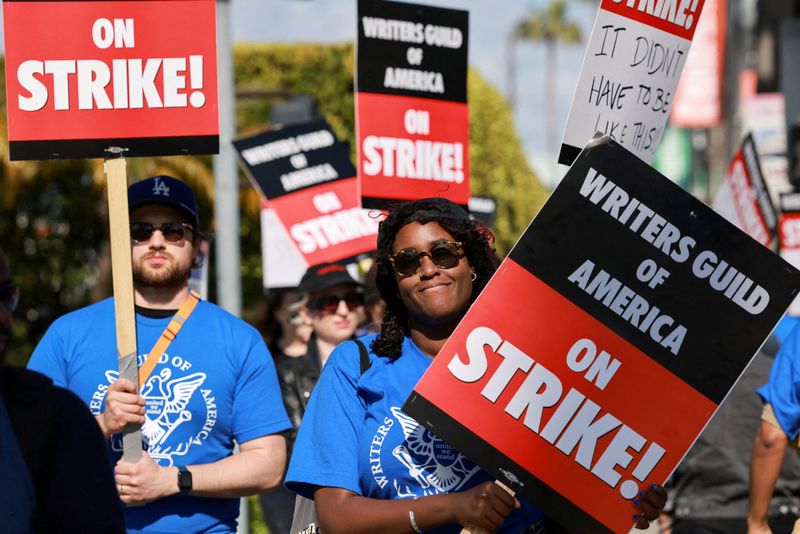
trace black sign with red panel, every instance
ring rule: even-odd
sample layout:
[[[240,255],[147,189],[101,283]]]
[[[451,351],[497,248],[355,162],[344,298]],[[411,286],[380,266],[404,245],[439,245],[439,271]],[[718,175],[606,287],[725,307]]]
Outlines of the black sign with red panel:
[[[218,152],[218,120],[215,4],[214,0],[49,1],[5,0],[3,4],[8,128],[11,160],[107,157],[109,147],[121,148],[125,156],[163,155]]]
[[[255,187],[274,209],[292,240],[309,265],[341,261],[375,250],[378,221],[377,214],[372,214],[360,207],[355,169],[350,161],[346,147],[336,138],[329,125],[323,119],[239,139],[233,143]]]
[[[360,188],[363,206],[381,208],[392,202],[429,197],[444,197],[466,207],[470,196],[469,180],[467,83],[468,13],[464,11],[380,0],[358,0],[358,15],[356,115]]]
[[[678,464],[800,288],[799,272],[606,136],[589,143],[417,385],[403,409],[574,532],[628,532],[633,525],[633,498],[650,483],[663,483]]]

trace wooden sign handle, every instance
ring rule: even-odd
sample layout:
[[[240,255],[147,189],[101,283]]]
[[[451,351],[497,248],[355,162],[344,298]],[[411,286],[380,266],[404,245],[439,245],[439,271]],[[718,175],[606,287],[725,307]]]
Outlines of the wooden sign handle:
[[[127,379],[138,386],[137,346],[132,271],[131,247],[127,190],[126,160],[122,157],[105,160],[107,180],[113,286],[119,371],[119,377]],[[142,456],[141,425],[127,425],[123,431],[123,458],[128,462],[137,462]]]
[[[460,534],[492,534],[486,530],[479,527],[473,526],[467,526],[462,529]],[[512,497],[515,496],[515,491],[499,480],[495,480],[495,483],[511,495]]]

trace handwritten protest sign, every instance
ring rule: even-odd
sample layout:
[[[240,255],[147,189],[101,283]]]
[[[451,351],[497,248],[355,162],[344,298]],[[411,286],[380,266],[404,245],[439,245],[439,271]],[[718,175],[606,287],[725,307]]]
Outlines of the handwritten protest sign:
[[[109,146],[125,148],[127,156],[203,153],[216,153],[218,149],[218,107],[217,102],[215,2],[211,0],[73,1],[55,2],[11,0],[3,2],[4,18],[10,160],[106,157]]]
[[[329,125],[323,119],[239,139],[233,143],[255,187],[273,208],[308,265],[345,260],[376,249],[378,218],[359,206],[356,173],[345,146],[337,140]]]
[[[573,532],[629,532],[636,510],[631,502],[647,484],[664,482],[692,444],[800,288],[799,272],[606,136],[585,149],[448,340],[402,409]]]
[[[558,162],[569,166],[585,144],[598,131],[608,135],[646,162],[651,162],[663,133],[674,95],[703,5],[704,0],[602,0],[589,42],[570,110]]]
[[[713,201],[713,208],[731,222],[763,245],[769,248],[773,246],[777,233],[777,214],[762,174],[756,147],[752,137],[748,135],[743,141],[742,146],[734,156],[727,174]]]
[[[358,17],[356,119],[358,150],[358,170],[363,206],[380,208],[391,202],[436,196],[445,197],[463,206],[469,202],[469,135],[466,78],[467,68],[468,14],[464,11],[377,0],[358,0]]]

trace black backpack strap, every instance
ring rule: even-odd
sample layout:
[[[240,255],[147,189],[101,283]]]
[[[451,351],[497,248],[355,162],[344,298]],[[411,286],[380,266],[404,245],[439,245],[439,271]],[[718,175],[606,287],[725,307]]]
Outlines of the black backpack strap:
[[[366,347],[363,342],[357,339],[352,340],[357,344],[359,350],[360,364],[360,374],[362,375],[371,367],[372,363],[370,360],[368,352]]]

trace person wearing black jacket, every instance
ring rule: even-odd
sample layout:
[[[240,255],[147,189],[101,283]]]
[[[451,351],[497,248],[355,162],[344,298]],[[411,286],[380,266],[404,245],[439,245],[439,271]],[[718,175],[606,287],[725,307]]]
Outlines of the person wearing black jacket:
[[[0,519],[0,534],[33,532],[92,533],[121,533],[125,532],[122,505],[116,493],[110,457],[98,426],[82,401],[70,391],[53,385],[51,380],[35,372],[5,364],[2,359],[10,338],[12,313],[20,293],[12,278],[4,253],[0,248]]]
[[[329,355],[337,345],[353,336],[363,314],[364,297],[362,285],[352,278],[342,265],[331,263],[323,263],[309,268],[301,280],[298,290],[302,296],[300,311],[311,323],[313,331],[309,339],[306,354],[299,356],[291,356],[272,349],[285,407],[294,428],[287,433],[287,460],[291,455],[295,439],[314,386]],[[282,488],[261,495],[262,509],[271,534],[284,534],[289,532],[294,504],[294,494]]]

